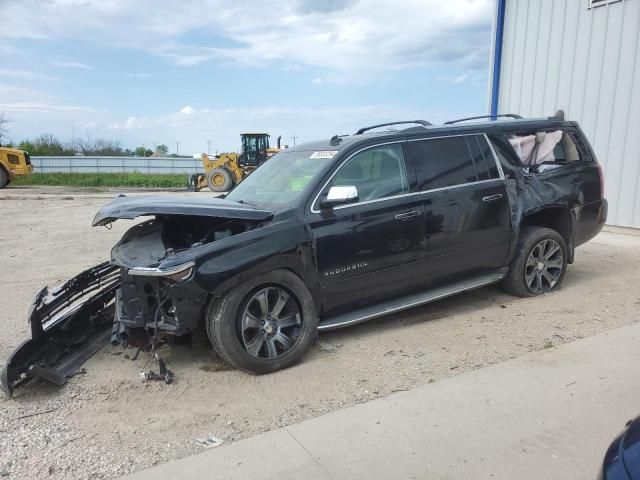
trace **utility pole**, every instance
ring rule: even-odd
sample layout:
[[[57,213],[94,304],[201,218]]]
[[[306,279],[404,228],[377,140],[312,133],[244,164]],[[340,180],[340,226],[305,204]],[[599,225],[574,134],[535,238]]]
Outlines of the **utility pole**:
[[[296,139],[300,137],[296,136],[295,131],[291,137],[289,137],[293,140],[293,144],[295,147],[296,143]]]
[[[176,140],[176,156],[180,155],[179,154],[179,142],[180,141]]]
[[[207,153],[209,156],[211,148],[212,140],[207,140]]]

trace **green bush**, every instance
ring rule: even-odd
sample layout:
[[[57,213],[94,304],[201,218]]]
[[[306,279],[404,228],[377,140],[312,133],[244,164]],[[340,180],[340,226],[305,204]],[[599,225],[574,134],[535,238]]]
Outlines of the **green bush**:
[[[12,181],[12,185],[40,185],[63,186],[92,187],[139,187],[162,188],[183,188],[187,186],[188,175],[184,174],[146,174],[138,172],[132,172],[130,173],[34,173],[30,175],[17,178]]]

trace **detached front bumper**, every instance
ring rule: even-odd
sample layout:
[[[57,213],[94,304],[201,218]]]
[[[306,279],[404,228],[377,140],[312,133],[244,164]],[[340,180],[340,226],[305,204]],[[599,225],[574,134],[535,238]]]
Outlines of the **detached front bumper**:
[[[31,337],[20,344],[8,359],[0,374],[0,389],[10,397],[16,386],[32,377],[39,377],[56,384],[61,385],[78,372],[79,367],[96,352],[109,342],[114,314],[114,297],[120,285],[120,269],[109,262],[105,262],[81,273],[58,287],[51,290],[45,287],[35,297],[29,312],[29,321],[31,328]]]
[[[191,262],[164,270],[142,267],[127,269],[107,261],[85,271],[56,288],[50,290],[45,287],[35,297],[29,312],[31,337],[20,344],[10,356],[0,374],[0,389],[10,397],[18,385],[35,376],[61,386],[77,372],[82,364],[109,342],[128,344],[134,329],[146,333],[149,339],[152,331],[156,340],[166,336],[180,336],[192,332],[201,320],[208,296],[206,292],[189,280],[193,277],[195,265]]]

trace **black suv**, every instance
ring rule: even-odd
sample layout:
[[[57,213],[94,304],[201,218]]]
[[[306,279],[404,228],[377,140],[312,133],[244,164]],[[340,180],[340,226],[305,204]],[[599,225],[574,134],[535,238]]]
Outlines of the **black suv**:
[[[190,333],[203,321],[216,353],[230,365],[256,373],[268,373],[297,363],[313,344],[317,332],[347,326],[500,281],[515,296],[536,296],[559,288],[576,247],[597,235],[606,220],[607,203],[603,195],[603,175],[591,147],[577,123],[565,121],[562,112],[546,119],[523,119],[513,114],[485,120],[465,119],[434,126],[424,121],[400,122],[361,129],[355,134],[288,148],[265,163],[222,199],[190,196],[117,198],[97,213],[93,225],[107,225],[119,218],[154,217],[132,227],[112,250],[112,261],[85,272],[56,294],[61,299],[93,284],[103,296],[90,309],[95,317],[107,311],[105,323],[113,321],[112,341],[128,341],[136,331],[146,330],[153,341]],[[35,302],[31,320],[34,337],[46,336],[47,329],[32,325],[59,314],[51,291]],[[5,388],[24,366],[10,360],[4,382]],[[384,131],[374,129],[407,123],[417,126]],[[108,308],[112,296],[115,300],[114,316]]]

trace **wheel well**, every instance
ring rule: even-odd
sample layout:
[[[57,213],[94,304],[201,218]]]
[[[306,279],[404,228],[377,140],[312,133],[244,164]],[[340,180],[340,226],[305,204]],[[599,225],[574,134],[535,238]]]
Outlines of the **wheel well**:
[[[572,221],[571,214],[567,208],[561,207],[550,207],[537,212],[526,215],[522,220],[521,227],[534,226],[544,227],[552,229],[558,232],[564,239],[569,251],[570,264],[573,260]]]
[[[208,301],[215,301],[230,292],[240,284],[250,278],[267,273],[273,269],[257,269],[249,274],[242,275],[242,274],[231,277],[218,286],[211,292],[210,292]],[[296,269],[289,266],[281,266],[275,269],[284,270],[298,277],[305,285],[316,303],[316,308],[318,308],[318,312],[320,312],[319,303],[319,299],[312,289],[307,283],[304,278]]]

